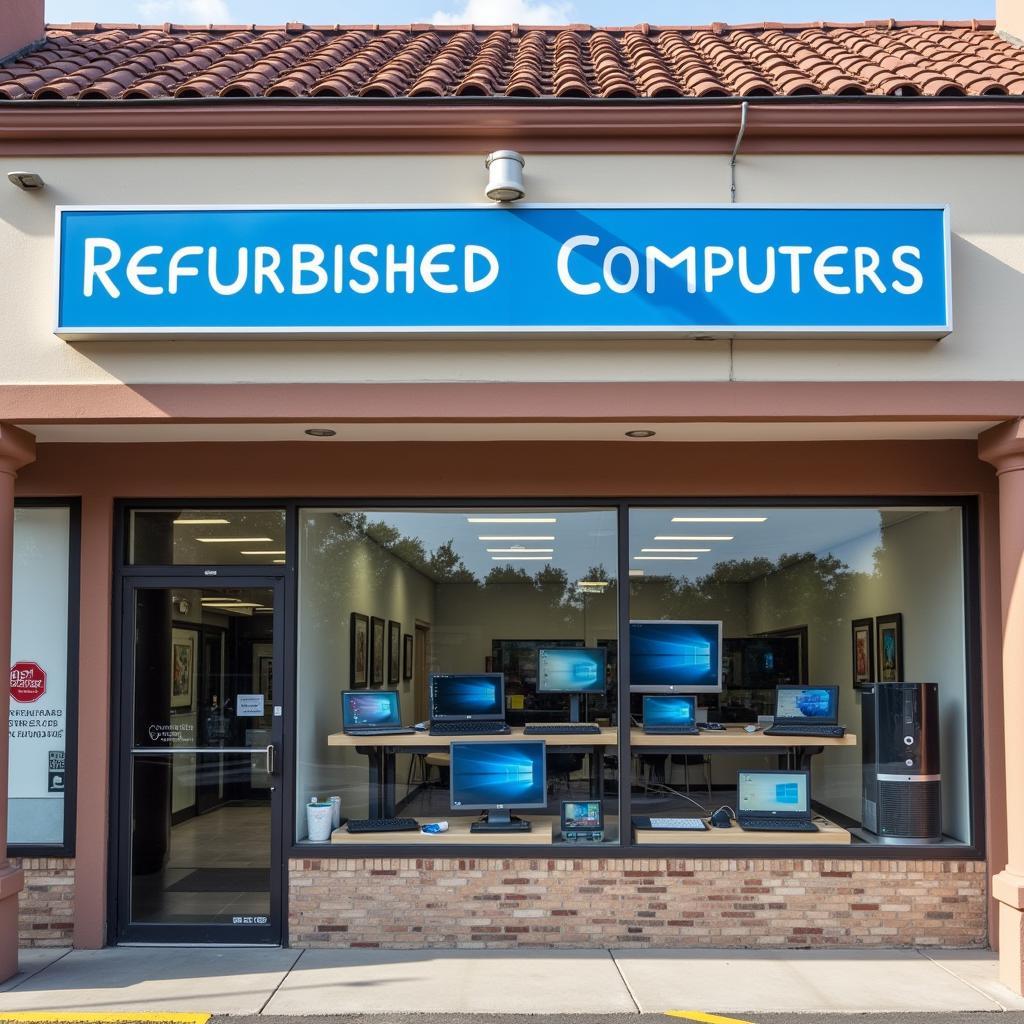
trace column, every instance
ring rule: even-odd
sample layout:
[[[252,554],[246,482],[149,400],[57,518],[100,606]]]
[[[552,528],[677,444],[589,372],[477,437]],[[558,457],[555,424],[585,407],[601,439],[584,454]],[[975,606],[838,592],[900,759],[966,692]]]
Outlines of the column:
[[[8,424],[0,424],[0,665],[10,667],[14,509],[15,481],[18,470],[35,459],[35,443],[31,434]],[[22,869],[11,867],[6,855],[6,842],[8,826],[9,724],[9,705],[10,699],[9,676],[4,676],[0,697],[0,842],[0,976],[0,982],[16,974],[18,967],[18,895],[23,886]]]
[[[1024,420],[1015,420],[986,431],[979,439],[979,456],[996,467],[999,481],[999,517],[1001,570],[1003,699],[1004,708],[1007,835],[1007,865],[992,878],[992,895],[998,901],[1000,980],[1015,993],[1024,994],[1024,798],[1024,742],[1020,739],[1024,725]]]

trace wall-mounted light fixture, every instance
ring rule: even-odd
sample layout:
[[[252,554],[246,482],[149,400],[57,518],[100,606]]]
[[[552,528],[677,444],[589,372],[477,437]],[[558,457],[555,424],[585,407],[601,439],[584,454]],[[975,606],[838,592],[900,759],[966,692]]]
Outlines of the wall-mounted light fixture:
[[[45,183],[40,175],[34,172],[20,171],[12,171],[6,175],[11,184],[24,191],[36,191],[45,188]]]
[[[500,150],[491,153],[486,157],[485,165],[489,173],[488,182],[485,192],[488,199],[497,202],[512,202],[524,198],[525,192],[523,177],[524,159],[518,152],[507,150]]]

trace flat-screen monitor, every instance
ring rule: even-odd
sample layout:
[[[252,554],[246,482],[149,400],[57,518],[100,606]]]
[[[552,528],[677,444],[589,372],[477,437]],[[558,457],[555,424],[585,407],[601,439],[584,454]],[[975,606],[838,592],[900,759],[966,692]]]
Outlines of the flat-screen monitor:
[[[796,723],[808,721],[818,724],[838,724],[838,686],[788,686],[777,688],[774,718],[777,723]]]
[[[696,698],[690,696],[659,694],[648,694],[643,697],[643,715],[642,719],[644,727],[667,727],[694,726],[696,722]]]
[[[744,814],[773,816],[804,815],[810,812],[809,783],[809,773],[802,771],[789,772],[781,771],[741,771],[738,775],[738,793],[736,810],[738,815]]]
[[[801,682],[800,663],[800,640],[796,637],[751,637],[743,640],[742,655],[742,684],[749,688],[768,688],[779,685],[793,685]]]
[[[504,701],[504,678],[502,673],[466,673],[462,674],[431,674],[430,679],[430,717],[432,721],[486,720],[504,721],[505,716]]]
[[[630,622],[630,642],[629,665],[630,690],[643,693],[685,693],[720,692],[722,688],[722,621],[660,620],[635,620]]]
[[[604,648],[539,648],[538,655],[537,693],[602,694],[606,687],[606,652]]]
[[[398,691],[342,691],[343,723],[344,727],[373,725],[401,725]]]
[[[546,744],[538,740],[506,741],[453,741],[450,745],[450,803],[453,810],[484,810],[488,812],[487,824],[490,829],[515,828],[509,808],[545,808],[547,803],[546,768]]]

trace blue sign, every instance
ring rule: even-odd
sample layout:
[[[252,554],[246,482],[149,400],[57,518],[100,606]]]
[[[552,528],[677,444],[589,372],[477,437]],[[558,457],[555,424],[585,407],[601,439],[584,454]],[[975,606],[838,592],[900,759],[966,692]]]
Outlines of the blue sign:
[[[353,333],[659,333],[683,336],[877,335],[939,337],[951,331],[948,211],[943,208],[802,208],[738,206],[720,207],[566,206],[179,208],[59,208],[57,334],[65,338],[286,335],[296,337]]]

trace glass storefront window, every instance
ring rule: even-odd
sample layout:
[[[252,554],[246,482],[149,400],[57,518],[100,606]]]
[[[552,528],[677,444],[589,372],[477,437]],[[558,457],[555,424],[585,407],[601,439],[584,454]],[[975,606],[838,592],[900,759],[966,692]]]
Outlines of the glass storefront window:
[[[356,836],[343,828],[333,832],[334,844],[392,841],[433,845],[455,841],[546,844],[562,842],[561,810],[566,802],[570,831],[587,832],[603,812],[605,843],[617,843],[617,522],[615,510],[574,508],[410,510],[337,509],[300,509],[296,835],[299,842],[331,841],[330,833],[318,828],[319,806],[338,796],[345,818],[406,817],[420,824],[448,821],[448,835],[432,836],[413,831]],[[427,723],[414,732],[372,737],[351,734],[368,723],[402,728]],[[524,733],[524,726],[562,728],[573,720],[592,725],[592,733]],[[461,735],[466,729],[491,727],[507,722],[508,734]],[[492,831],[469,831],[478,820]],[[347,732],[343,726],[343,703],[348,706]]]
[[[74,749],[69,718],[69,626],[69,576],[71,567],[72,509],[66,506],[15,508],[12,604],[8,844],[61,848],[70,839],[65,834],[65,792],[69,789],[66,751]]]
[[[243,509],[165,508],[167,509],[135,509],[129,514],[127,537],[127,562],[133,565],[284,565],[286,556],[285,531],[285,513],[283,509]]]
[[[966,844],[972,840],[968,741],[963,526],[960,507],[875,508],[632,508],[629,519],[629,662],[632,769],[631,802],[636,841],[643,843],[757,842],[863,844]],[[835,721],[846,729],[845,736],[772,736],[773,715],[795,720],[798,731]],[[706,818],[720,808],[724,828],[693,832],[649,827],[648,819]],[[652,735],[659,723],[687,721],[696,718],[697,737]],[[774,819],[768,831],[753,834],[737,827],[735,812]],[[812,820],[818,831],[800,834],[783,830],[795,814]]]

